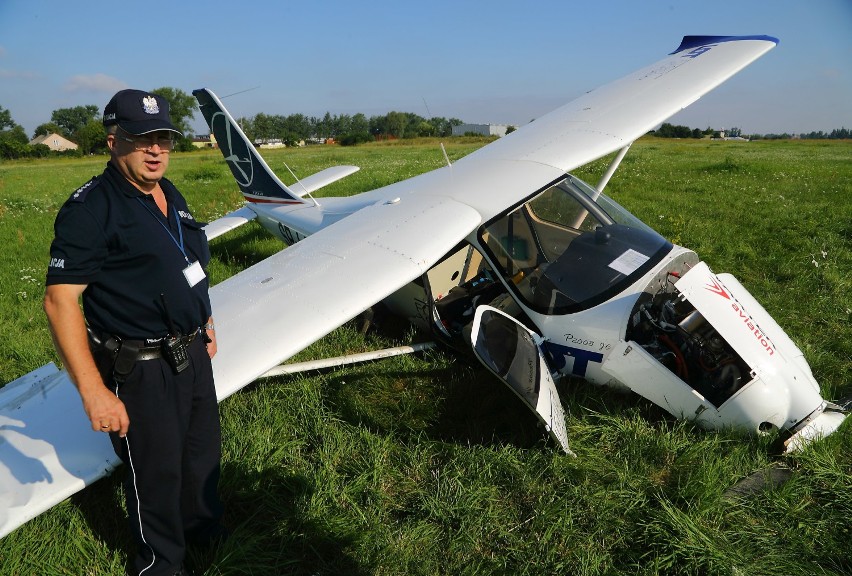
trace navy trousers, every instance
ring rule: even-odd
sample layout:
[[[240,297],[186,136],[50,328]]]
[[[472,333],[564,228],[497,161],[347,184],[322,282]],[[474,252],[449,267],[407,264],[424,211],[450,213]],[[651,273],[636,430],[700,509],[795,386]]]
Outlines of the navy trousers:
[[[203,340],[199,335],[189,344],[190,366],[177,376],[163,358],[139,361],[124,382],[113,385],[118,397],[125,404],[130,420],[129,432],[124,439],[111,434],[114,449],[126,466],[125,493],[131,532],[136,540],[137,552],[132,564],[137,574],[147,576],[175,573],[182,566],[187,542],[211,540],[221,532],[222,505],[218,495],[221,453],[221,432],[211,364]]]

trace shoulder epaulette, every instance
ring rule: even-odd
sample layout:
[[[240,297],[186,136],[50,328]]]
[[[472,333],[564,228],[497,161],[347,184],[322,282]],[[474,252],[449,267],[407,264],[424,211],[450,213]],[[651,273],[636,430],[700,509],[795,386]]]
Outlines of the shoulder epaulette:
[[[99,177],[95,176],[86,183],[73,192],[68,201],[84,202],[89,192],[93,189],[97,187],[100,182]]]

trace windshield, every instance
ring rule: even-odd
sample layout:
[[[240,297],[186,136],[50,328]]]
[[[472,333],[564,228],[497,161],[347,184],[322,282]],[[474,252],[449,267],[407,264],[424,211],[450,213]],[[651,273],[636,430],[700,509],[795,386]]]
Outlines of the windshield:
[[[497,218],[480,230],[480,240],[503,275],[527,305],[535,311],[547,314],[565,314],[597,305],[621,291],[661,260],[672,248],[671,244],[619,205],[580,180],[570,176],[509,213]]]

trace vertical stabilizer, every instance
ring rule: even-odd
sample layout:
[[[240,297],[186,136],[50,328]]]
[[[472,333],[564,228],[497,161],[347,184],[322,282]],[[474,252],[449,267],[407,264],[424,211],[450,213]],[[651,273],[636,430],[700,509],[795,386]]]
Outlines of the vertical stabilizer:
[[[206,88],[192,91],[199,103],[201,111],[230,169],[246,200],[252,203],[290,204],[310,204],[289,188],[275,175],[216,95]]]

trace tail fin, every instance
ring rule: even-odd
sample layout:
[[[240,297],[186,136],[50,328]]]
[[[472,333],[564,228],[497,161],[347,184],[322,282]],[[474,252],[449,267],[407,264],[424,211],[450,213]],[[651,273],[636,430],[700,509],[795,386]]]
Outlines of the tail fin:
[[[289,188],[278,178],[259,154],[239,126],[214,93],[205,88],[192,91],[199,103],[201,111],[217,142],[230,169],[246,200],[252,203],[298,204],[310,204]]]

